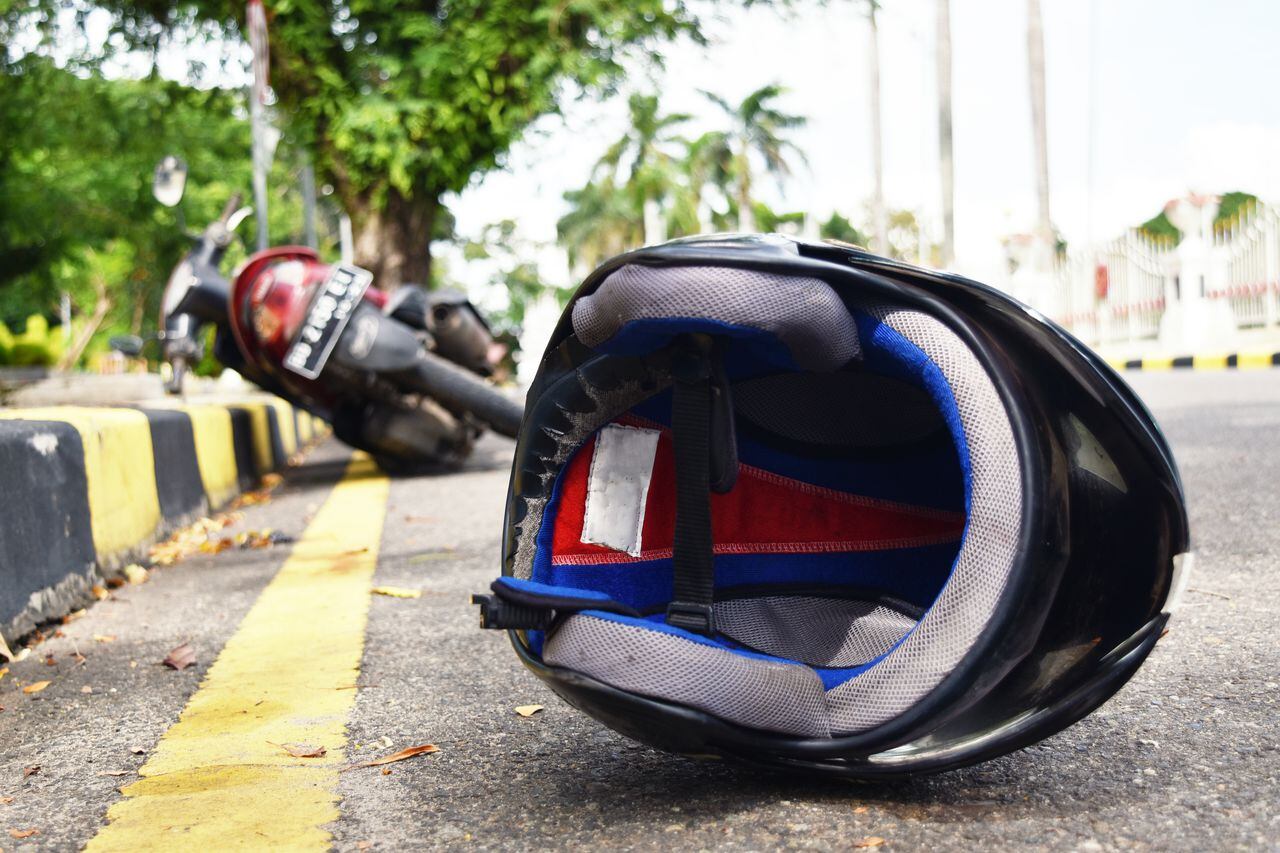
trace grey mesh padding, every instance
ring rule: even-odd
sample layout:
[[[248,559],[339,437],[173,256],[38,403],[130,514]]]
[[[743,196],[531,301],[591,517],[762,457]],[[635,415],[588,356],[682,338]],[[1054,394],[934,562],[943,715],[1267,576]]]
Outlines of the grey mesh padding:
[[[579,671],[620,689],[693,707],[745,726],[799,736],[825,737],[830,735],[822,681],[810,667],[749,657],[667,633],[586,615],[569,616],[546,640],[542,658],[548,664]]]
[[[868,373],[842,371],[837,373],[774,374],[733,383],[732,396],[736,412],[758,427],[785,438],[828,447],[884,447],[911,443],[930,437],[945,429],[945,424],[936,406],[926,392],[899,380]]]
[[[629,322],[645,319],[695,318],[748,327],[772,333],[787,346],[799,368],[818,371],[836,370],[860,354],[856,325],[840,298],[830,286],[817,278],[780,275],[727,267],[651,267],[627,264],[609,276],[593,293],[577,300],[571,313],[574,332],[583,343],[594,348],[606,342]]]
[[[717,630],[736,641],[757,651],[822,667],[852,667],[868,663],[891,649],[916,623],[917,619],[882,603],[862,600],[780,595],[719,601],[714,604],[714,617]]]
[[[983,633],[1000,600],[1015,561],[1023,504],[1021,468],[1009,417],[991,379],[962,341],[939,321],[919,312],[879,306],[863,309],[916,345],[938,366],[953,394],[966,440],[970,466],[970,504],[965,533],[951,575],[934,603],[912,633],[875,667],[827,692],[833,732],[860,732],[890,720],[913,706],[951,672]]]
[[[655,630],[580,615],[569,617],[547,640],[543,657],[548,663],[573,669],[625,690],[692,706],[748,727],[809,736],[859,733],[889,721],[915,705],[949,674],[986,630],[1007,583],[1015,561],[1023,504],[1021,469],[1009,417],[989,376],[963,342],[939,321],[915,311],[873,306],[863,309],[919,347],[940,369],[955,400],[969,456],[969,516],[951,576],[928,611],[904,639],[873,667],[824,693],[818,675],[802,664],[784,664],[749,657]]]

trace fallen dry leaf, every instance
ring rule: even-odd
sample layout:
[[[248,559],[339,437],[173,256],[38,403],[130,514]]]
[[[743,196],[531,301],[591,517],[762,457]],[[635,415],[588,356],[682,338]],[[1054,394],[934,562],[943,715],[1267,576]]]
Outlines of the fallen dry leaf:
[[[316,745],[293,743],[287,743],[279,744],[268,742],[286,751],[289,755],[299,758],[309,758],[322,757],[326,755],[327,750],[324,746]]]
[[[51,684],[51,680],[44,680],[35,682],[22,688],[24,694],[33,694],[41,692]]]
[[[0,796],[0,804],[9,804],[14,801],[14,797],[10,796]]]
[[[139,564],[129,564],[122,570],[125,577],[130,584],[136,585],[144,583],[149,579],[149,572]]]
[[[867,836],[858,841],[854,842],[853,847],[858,849],[878,847],[885,843],[885,839],[878,836]]]
[[[9,671],[8,667],[0,667],[0,681],[7,675]]]
[[[117,770],[115,771],[100,771],[95,775],[102,777],[118,777],[130,775],[135,771],[123,770]]]
[[[79,691],[83,694],[89,694],[93,693],[93,688],[89,685],[83,685]]]
[[[93,640],[100,643],[110,643],[116,640],[116,635],[102,634],[95,634],[91,636]]]
[[[854,807],[853,812],[856,814],[864,814],[868,812],[869,808],[864,805]]]
[[[135,745],[129,748],[129,750],[132,754],[139,755],[147,753],[145,747]]]
[[[344,771],[358,768],[378,766],[400,761],[420,755],[433,753],[440,750],[433,744],[424,744],[416,746],[409,747],[387,756],[369,761],[349,765],[343,769]]]
[[[81,618],[87,613],[83,608],[82,608],[73,611],[62,618],[61,624],[66,625]]]
[[[2,636],[0,636],[0,656],[4,657],[7,660],[11,661],[14,659],[14,655]]]
[[[372,588],[371,593],[396,598],[411,599],[421,598],[422,590],[390,586],[377,586]]]
[[[94,585],[91,589],[91,595],[97,600],[104,600],[110,596],[110,592],[105,586],[99,585]]]
[[[23,768],[23,778],[25,779],[40,772],[41,766],[37,764],[37,765],[28,766]]]
[[[529,705],[524,705],[515,707],[515,712],[522,717],[530,717],[539,712],[543,711],[545,706],[534,704]]]
[[[359,850],[367,850],[372,848],[373,842],[366,840],[362,840],[357,842],[356,847]]]
[[[180,671],[196,663],[196,656],[194,650],[189,643],[183,643],[171,650],[162,662],[162,664],[176,670]]]
[[[47,653],[44,662],[46,666],[56,666],[57,662],[55,656],[51,653]]]
[[[11,837],[15,839],[25,839],[39,834],[40,830],[34,827],[24,830],[10,828],[8,832]]]

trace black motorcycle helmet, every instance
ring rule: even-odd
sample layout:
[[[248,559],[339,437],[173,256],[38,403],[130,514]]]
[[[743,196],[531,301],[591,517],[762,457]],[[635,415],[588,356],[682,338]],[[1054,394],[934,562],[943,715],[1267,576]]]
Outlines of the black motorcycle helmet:
[[[1189,533],[1181,484],[1169,447],[1141,401],[1101,359],[1051,321],[989,286],[845,247],[770,237],[699,237],[636,251],[605,263],[580,286],[551,340],[530,393],[508,496],[502,576],[479,602],[484,627],[506,628],[523,663],[568,702],[629,737],[676,752],[857,777],[887,777],[959,767],[1012,751],[1059,731],[1098,707],[1132,676],[1160,637],[1189,565]]]

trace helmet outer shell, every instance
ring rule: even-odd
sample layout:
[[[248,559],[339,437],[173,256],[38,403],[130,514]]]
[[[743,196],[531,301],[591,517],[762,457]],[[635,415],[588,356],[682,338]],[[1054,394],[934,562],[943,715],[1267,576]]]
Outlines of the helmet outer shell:
[[[954,275],[923,269],[847,247],[796,242],[782,238],[723,237],[680,240],[617,257],[588,276],[573,300],[589,293],[625,263],[664,266],[728,266],[821,278],[843,295],[911,307],[941,320],[967,344],[988,372],[1009,413],[1023,468],[1024,513],[1018,563],[988,631],[949,675],[909,711],[866,732],[826,739],[807,739],[747,729],[690,708],[621,691],[579,673],[546,665],[530,648],[523,632],[509,632],[522,661],[567,701],[640,742],[688,754],[712,754],[775,767],[871,778],[937,771],[972,764],[1028,745],[1061,730],[1100,706],[1133,675],[1162,633],[1173,584],[1174,558],[1189,550],[1189,530],[1181,481],[1167,442],[1147,409],[1118,375],[1093,352],[1057,325],[998,290]],[[528,397],[527,427],[517,445],[505,522],[504,575],[512,570],[526,499],[544,497],[553,448],[539,426],[554,428],[563,411],[588,411],[595,405],[582,386],[608,387],[644,371],[634,358],[599,355],[576,340],[570,322],[571,302],[552,338]]]

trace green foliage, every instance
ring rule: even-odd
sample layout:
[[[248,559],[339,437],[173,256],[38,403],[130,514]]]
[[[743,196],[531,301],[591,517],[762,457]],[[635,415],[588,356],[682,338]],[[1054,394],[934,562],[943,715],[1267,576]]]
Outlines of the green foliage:
[[[43,316],[36,314],[27,318],[24,333],[12,337],[12,341],[7,348],[7,364],[20,367],[50,367],[55,365],[61,357],[65,349],[62,331],[58,329],[50,329],[48,322]]]
[[[504,220],[485,227],[478,239],[466,242],[463,247],[464,257],[471,261],[489,261],[494,268],[488,284],[502,298],[495,300],[485,299],[485,316],[494,332],[504,338],[517,339],[529,308],[546,294],[554,295],[563,308],[572,291],[544,281],[535,264],[526,260],[538,246],[521,241],[516,235],[517,225],[513,220]]]
[[[802,126],[806,119],[780,111],[774,103],[786,90],[771,84],[753,92],[737,107],[710,93],[703,93],[725,111],[726,129],[709,131],[692,140],[675,135],[674,130],[690,118],[683,114],[662,114],[658,96],[637,94],[629,97],[629,129],[600,157],[586,186],[564,194],[571,208],[558,222],[558,236],[573,263],[592,267],[607,258],[646,242],[643,223],[645,202],[660,204],[669,237],[698,234],[709,228],[726,231],[748,223],[753,230],[772,231],[782,226],[803,226],[804,213],[779,214],[752,197],[753,173],[758,164],[781,181],[791,173],[791,158],[803,160],[803,153],[785,138],[788,130]],[[711,204],[712,198],[725,202],[725,210],[715,210]],[[739,214],[745,207],[754,214],[744,218]]]
[[[1219,208],[1215,216],[1213,225],[1216,230],[1233,224],[1255,207],[1258,201],[1257,196],[1250,193],[1239,191],[1231,191],[1221,195]],[[1160,213],[1138,226],[1139,231],[1156,240],[1173,244],[1180,242],[1183,234],[1173,224],[1163,210]]]
[[[1171,222],[1165,212],[1163,210],[1155,216],[1138,226],[1138,230],[1154,239],[1165,242],[1176,243],[1180,241],[1182,234]]]
[[[844,216],[838,212],[834,212],[825,222],[820,225],[820,234],[823,239],[834,240],[858,246],[865,246],[867,241],[866,235],[860,231]]]
[[[313,150],[318,177],[332,185],[359,232],[374,231],[361,245],[386,245],[385,255],[408,258],[399,268],[383,270],[381,257],[360,257],[388,282],[428,278],[430,227],[441,194],[463,190],[476,175],[501,164],[511,146],[537,118],[556,112],[563,96],[610,92],[624,72],[623,58],[637,53],[658,62],[657,46],[682,34],[700,40],[698,21],[684,0],[634,0],[624,3],[572,0],[462,0],[448,3],[401,0],[275,0],[268,4],[272,86],[291,130]],[[122,44],[149,49],[167,34],[191,35],[204,25],[235,37],[244,29],[243,0],[101,0],[93,5],[113,13],[114,29]],[[58,0],[29,0],[36,6],[54,8]]]
[[[91,314],[96,303],[98,282],[105,286],[112,307],[84,356],[105,351],[107,337],[113,334],[150,332],[157,322],[160,296],[167,274],[188,246],[180,225],[198,228],[217,216],[231,193],[246,189],[250,184],[249,133],[241,95],[217,90],[197,90],[155,77],[139,80],[108,80],[89,69],[73,73],[41,55],[32,54],[0,66],[0,197],[6,202],[0,206],[0,321],[15,325],[33,313],[56,318],[61,292],[70,294],[75,317]],[[287,148],[282,145],[271,181],[270,230],[274,240],[296,240],[301,230],[301,202]],[[177,153],[189,162],[188,191],[178,210],[163,209],[150,195],[153,165],[166,153]],[[252,233],[252,220],[242,227],[242,233]]]

